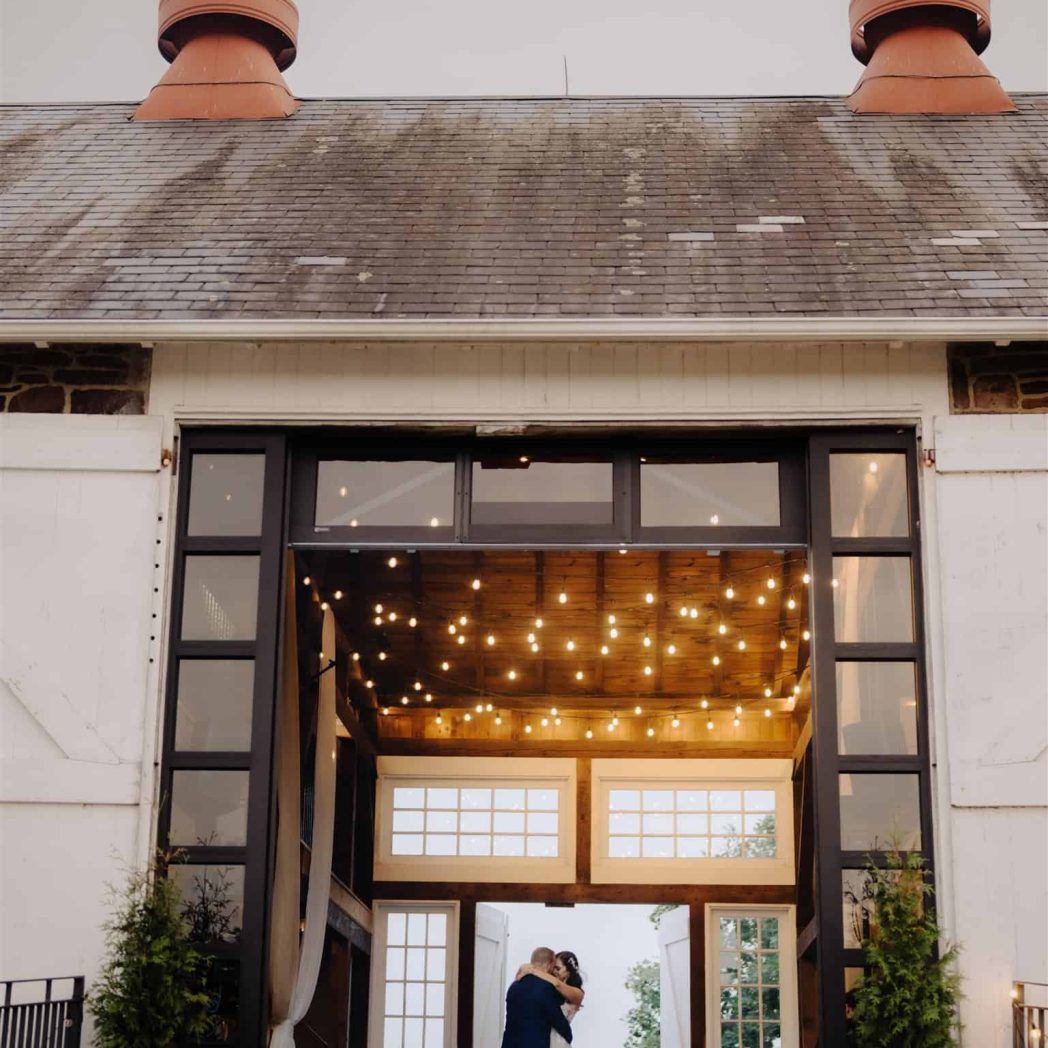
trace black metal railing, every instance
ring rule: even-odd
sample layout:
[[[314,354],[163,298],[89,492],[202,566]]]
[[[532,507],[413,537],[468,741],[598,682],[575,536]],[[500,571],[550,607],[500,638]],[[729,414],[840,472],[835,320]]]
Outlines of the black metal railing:
[[[1029,982],[1015,982],[1012,991],[1013,1035],[1013,1048],[1046,1048],[1048,1044],[1046,1040],[1045,1023],[1048,1016],[1048,984]]]
[[[79,1048],[81,1040],[85,979],[81,976],[28,980],[0,981],[0,1048]]]

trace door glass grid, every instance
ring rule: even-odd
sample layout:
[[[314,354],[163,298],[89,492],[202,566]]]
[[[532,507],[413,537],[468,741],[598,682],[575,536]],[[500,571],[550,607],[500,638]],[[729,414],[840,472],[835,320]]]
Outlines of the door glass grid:
[[[558,858],[559,853],[560,793],[556,787],[535,787],[467,785],[393,787],[391,853],[397,856]]]
[[[719,1016],[720,1048],[782,1048],[782,993],[780,963],[780,917],[720,916],[718,925],[719,979],[720,1011]]]
[[[703,859],[708,858],[776,858],[776,795],[774,790],[705,788],[611,789],[608,795],[608,856],[613,859],[654,858]]]
[[[383,994],[383,1048],[445,1048],[445,1035],[448,961],[447,954],[448,916],[444,913],[393,911],[386,915],[386,949]]]

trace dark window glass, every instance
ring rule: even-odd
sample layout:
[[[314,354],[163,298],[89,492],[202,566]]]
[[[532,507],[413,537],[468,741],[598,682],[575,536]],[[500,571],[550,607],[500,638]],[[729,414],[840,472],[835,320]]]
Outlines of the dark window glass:
[[[779,470],[778,462],[721,462],[695,463],[661,460],[647,456],[641,462],[641,525],[646,527],[777,526],[781,523],[780,514]]]
[[[246,823],[249,773],[245,771],[209,770],[175,770],[173,776],[169,840],[172,846],[243,846],[246,842]]]
[[[259,576],[259,556],[226,556],[192,555],[186,557],[181,639],[214,641],[233,640],[251,640],[255,638]]]
[[[879,556],[842,556],[833,559],[835,635],[838,642],[912,642],[914,638],[911,565],[909,557]]]
[[[840,537],[906,537],[909,533],[909,512],[906,481],[906,456],[901,453],[880,454],[874,453],[839,453],[830,455],[832,535]]]
[[[183,660],[179,663],[175,749],[187,751],[246,751],[250,749],[254,664],[251,660]]]
[[[842,661],[837,663],[837,691],[839,750],[840,754],[917,754],[917,710],[915,665],[908,662],[868,662]]]
[[[200,1041],[205,1044],[234,1044],[239,1042],[239,1008],[240,962],[215,959],[209,966],[206,990],[209,996],[207,1028]]]
[[[895,846],[905,850],[920,849],[921,843],[918,785],[918,776],[914,774],[882,773],[852,773],[839,776],[840,790],[841,843],[843,851],[889,850]]]
[[[188,526],[188,534],[192,536],[256,536],[261,533],[265,456],[261,454],[227,454],[197,453],[192,457]]]
[[[176,864],[169,868],[169,877],[177,887],[182,899],[181,913],[189,928],[192,941],[199,943],[211,943],[234,942],[240,940],[243,920],[244,866],[235,865]]]
[[[473,525],[510,525],[525,526],[548,525],[611,525],[614,520],[613,493],[613,464],[609,461],[588,461],[534,458],[525,454],[499,457],[484,457],[473,462],[471,520]]]
[[[390,526],[395,527],[452,527],[454,522],[455,467],[453,462],[421,461],[356,461],[334,460],[318,462],[315,524],[324,527]]]

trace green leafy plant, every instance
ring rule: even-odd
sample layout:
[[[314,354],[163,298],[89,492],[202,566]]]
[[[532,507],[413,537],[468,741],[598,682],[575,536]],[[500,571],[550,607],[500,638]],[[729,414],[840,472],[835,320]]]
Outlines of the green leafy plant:
[[[661,1033],[660,1024],[660,966],[658,960],[644,960],[633,965],[628,972],[625,986],[634,996],[635,1004],[626,1015],[627,1034],[622,1048],[660,1048]]]
[[[856,1048],[944,1048],[957,1044],[960,986],[954,963],[958,952],[955,946],[938,953],[940,933],[935,913],[927,903],[932,887],[927,881],[924,858],[912,851],[904,857],[895,849],[891,850],[885,868],[867,865],[868,880],[862,899],[863,909],[869,912],[868,931],[863,944],[865,973],[850,1002],[850,1035]]]
[[[174,856],[159,856],[147,871],[131,873],[124,887],[114,893],[114,914],[105,926],[107,951],[99,981],[89,1000],[96,1026],[96,1044],[101,1048],[167,1048],[179,1039],[197,1037],[207,1029],[209,996],[205,988],[209,960],[191,942],[189,927],[180,912],[182,904],[177,887],[162,875]]]

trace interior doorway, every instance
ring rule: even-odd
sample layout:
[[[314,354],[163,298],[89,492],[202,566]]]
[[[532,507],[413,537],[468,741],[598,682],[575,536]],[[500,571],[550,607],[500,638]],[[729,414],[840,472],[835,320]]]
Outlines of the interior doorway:
[[[566,950],[576,954],[587,999],[571,1023],[577,1044],[607,1048],[637,1045],[646,1048],[685,1048],[690,1021],[688,907],[674,904],[581,904],[568,906],[548,903],[496,902],[477,904],[474,997],[474,1048],[499,1048],[503,1028],[506,992],[521,965],[527,962],[533,949],[544,945],[559,953]]]

